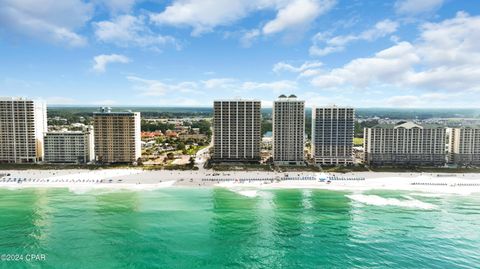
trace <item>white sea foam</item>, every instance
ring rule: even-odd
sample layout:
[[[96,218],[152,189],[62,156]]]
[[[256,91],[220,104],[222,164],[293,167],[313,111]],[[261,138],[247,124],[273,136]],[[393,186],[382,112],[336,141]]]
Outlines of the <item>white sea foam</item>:
[[[244,196],[249,197],[251,198],[259,196],[258,195],[258,191],[254,190],[244,190],[243,191],[239,191],[235,192],[237,193]]]
[[[410,197],[405,200],[401,200],[394,198],[385,198],[380,196],[374,195],[352,194],[354,195],[346,195],[350,199],[364,204],[380,206],[393,206],[424,209],[428,210],[436,208],[436,206],[432,204],[423,202]]]

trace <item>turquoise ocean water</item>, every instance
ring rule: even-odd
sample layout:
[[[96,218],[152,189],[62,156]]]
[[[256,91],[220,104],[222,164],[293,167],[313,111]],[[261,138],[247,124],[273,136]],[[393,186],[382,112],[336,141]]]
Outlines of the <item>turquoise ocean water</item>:
[[[152,191],[132,192],[128,191],[73,193],[65,189],[44,189],[0,190],[0,255],[23,255],[23,260],[0,260],[0,268],[254,268],[480,268],[480,195],[460,196],[455,195],[431,196],[408,192],[374,191],[361,193],[362,201],[352,198],[351,193],[316,190],[259,190],[256,197],[249,197],[221,188],[171,188]],[[46,259],[39,261],[26,261],[27,254],[43,254]]]

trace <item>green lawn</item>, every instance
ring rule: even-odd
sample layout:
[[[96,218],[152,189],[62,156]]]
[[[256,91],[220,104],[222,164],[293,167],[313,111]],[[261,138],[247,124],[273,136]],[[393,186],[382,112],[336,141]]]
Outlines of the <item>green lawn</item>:
[[[353,141],[355,147],[356,146],[363,146],[364,139],[363,138],[359,138],[355,137]]]

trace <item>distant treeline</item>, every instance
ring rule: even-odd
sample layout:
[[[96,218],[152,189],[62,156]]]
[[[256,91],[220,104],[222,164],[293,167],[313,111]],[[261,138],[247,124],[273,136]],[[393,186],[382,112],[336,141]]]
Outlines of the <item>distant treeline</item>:
[[[370,118],[374,117],[396,119],[412,119],[445,118],[480,118],[480,109],[414,109],[392,108],[356,108],[356,118]],[[112,111],[125,111],[129,110],[141,112],[143,117],[161,118],[174,117],[212,117],[213,113],[213,109],[209,107],[193,107],[191,108],[185,107],[112,107]],[[49,117],[60,116],[68,119],[71,115],[79,117],[79,116],[88,117],[94,112],[98,111],[98,107],[84,107],[62,106],[48,106],[48,113]],[[262,108],[262,116],[266,119],[271,119],[272,108]],[[306,113],[307,117],[311,116],[311,108],[307,108]]]
[[[480,118],[480,109],[414,109],[392,108],[356,108],[356,114],[357,118],[370,118],[374,117],[396,119],[418,119],[420,120],[434,118]]]

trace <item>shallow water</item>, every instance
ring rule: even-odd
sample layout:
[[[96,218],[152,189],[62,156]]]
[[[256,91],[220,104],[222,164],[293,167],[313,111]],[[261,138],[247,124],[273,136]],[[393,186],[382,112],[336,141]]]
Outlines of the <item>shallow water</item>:
[[[73,193],[65,189],[36,189],[0,190],[0,254],[45,254],[45,261],[0,261],[0,268],[299,268],[478,268],[480,264],[480,195],[465,196],[447,195],[424,195],[412,192],[376,191],[353,193],[318,190],[252,190],[233,191],[219,188],[205,189],[170,188],[152,191],[130,191]]]

